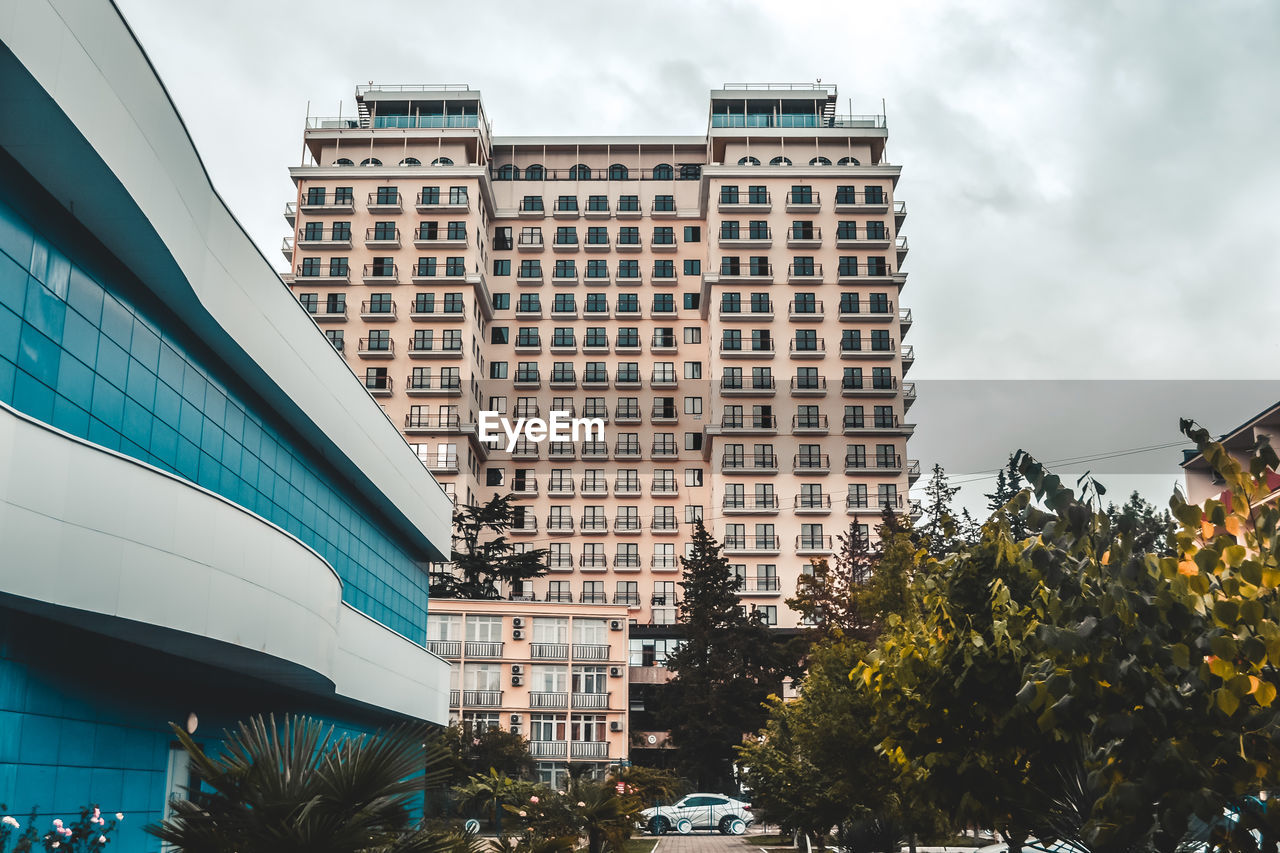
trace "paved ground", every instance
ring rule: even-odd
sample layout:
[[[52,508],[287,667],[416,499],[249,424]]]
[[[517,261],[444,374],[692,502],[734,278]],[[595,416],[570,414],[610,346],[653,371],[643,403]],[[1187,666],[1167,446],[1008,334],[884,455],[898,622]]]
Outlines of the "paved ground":
[[[760,851],[766,849],[746,843],[741,836],[726,836],[717,833],[692,833],[684,836],[673,833],[662,835],[653,853],[748,853],[748,851]]]

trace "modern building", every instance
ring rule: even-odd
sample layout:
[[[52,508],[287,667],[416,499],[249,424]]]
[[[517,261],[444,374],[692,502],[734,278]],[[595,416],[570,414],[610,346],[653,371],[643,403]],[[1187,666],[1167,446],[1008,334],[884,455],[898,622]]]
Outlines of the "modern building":
[[[477,729],[501,727],[525,736],[543,782],[560,788],[566,780],[569,763],[591,765],[596,776],[629,757],[628,704],[628,607],[608,604],[602,592],[598,599],[554,601],[433,600],[427,648],[451,662],[450,716]]]
[[[894,194],[901,167],[887,162],[885,117],[837,114],[837,88],[824,84],[738,84],[711,91],[706,132],[688,136],[494,137],[479,92],[464,86],[360,86],[350,115],[307,119],[304,164],[290,170],[299,191],[284,213],[294,233],[284,241],[295,295],[451,494],[468,502],[511,490],[522,497],[514,538],[551,551],[551,574],[509,593],[542,603],[608,599],[629,608],[633,645],[644,642],[642,627],[677,623],[679,562],[691,519],[703,517],[744,579],[742,601],[784,629],[799,619],[783,602],[813,558],[831,555],[851,522],[874,526],[883,506],[912,513],[907,494],[920,469],[907,455],[913,350],[903,342],[913,317],[903,305],[906,206]],[[604,433],[571,441],[480,441],[482,411],[500,412],[513,423],[559,411],[604,421]]]
[[[342,731],[364,731],[399,720],[447,721],[448,666],[427,648],[428,566],[447,553],[452,505],[345,363],[321,337],[214,190],[177,112],[125,22],[106,0],[29,0],[0,14],[0,800],[13,816],[74,819],[88,803],[126,816],[113,842],[121,851],[160,851],[160,843],[141,832],[190,781],[184,756],[167,725],[172,720],[206,741],[254,713],[305,713],[325,718]]]
[[[1247,421],[1221,436],[1218,440],[1247,470],[1252,451],[1259,440],[1266,440],[1280,453],[1280,402],[1260,412]],[[1220,497],[1226,487],[1224,481],[1210,466],[1202,453],[1187,450],[1182,464],[1189,503],[1198,505],[1209,499]],[[1280,490],[1280,472],[1269,471],[1267,475],[1270,487],[1274,490]]]

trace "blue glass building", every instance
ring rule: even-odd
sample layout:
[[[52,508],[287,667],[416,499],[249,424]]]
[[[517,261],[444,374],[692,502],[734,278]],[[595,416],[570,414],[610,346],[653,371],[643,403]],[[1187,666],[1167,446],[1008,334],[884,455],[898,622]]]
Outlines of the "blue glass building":
[[[254,713],[302,712],[325,717],[343,729],[365,730],[403,718],[446,721],[448,666],[426,650],[427,565],[447,549],[451,504],[359,382],[316,329],[215,193],[176,111],[125,22],[110,3],[33,0],[0,21],[0,803],[22,820],[32,809],[67,820],[89,803],[127,814],[115,841],[126,851],[159,851],[141,827],[162,817],[167,799],[186,783],[185,764],[166,723],[192,721],[203,739]]]

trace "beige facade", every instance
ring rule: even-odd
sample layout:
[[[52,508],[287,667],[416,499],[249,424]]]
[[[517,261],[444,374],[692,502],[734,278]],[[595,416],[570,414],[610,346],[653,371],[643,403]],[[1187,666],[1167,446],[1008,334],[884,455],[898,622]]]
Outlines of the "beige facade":
[[[628,757],[628,610],[626,606],[497,601],[435,599],[431,604],[427,648],[451,662],[450,711],[452,720],[468,722],[477,727],[499,727],[517,732],[526,738],[544,779],[556,785],[568,761],[598,764],[601,769]]]
[[[304,136],[309,164],[291,170],[299,195],[285,214],[295,231],[283,248],[293,264],[292,289],[436,476],[459,500],[474,501],[512,490],[521,496],[521,517],[513,538],[551,551],[551,574],[511,593],[546,604],[617,603],[637,625],[669,625],[678,619],[679,561],[692,517],[702,516],[744,578],[742,600],[782,628],[797,624],[784,602],[812,557],[830,554],[852,520],[874,527],[882,504],[911,513],[907,493],[919,467],[906,457],[913,349],[902,342],[912,318],[902,304],[905,205],[893,196],[900,168],[886,163],[883,116],[838,116],[833,86],[735,86],[712,92],[706,133],[672,137],[492,137],[479,94],[463,87],[360,87],[354,117],[310,119]],[[605,440],[486,446],[478,439],[479,412],[545,418],[553,409],[605,420]]]
[[[1225,449],[1247,469],[1254,448],[1259,441],[1266,440],[1274,448],[1280,449],[1280,404],[1275,404],[1217,439]],[[1199,505],[1212,498],[1220,498],[1226,489],[1226,484],[1210,466],[1201,453],[1188,453],[1182,464],[1189,503]],[[1268,471],[1267,478],[1274,490],[1280,490],[1280,472]],[[1275,499],[1273,494],[1268,500]]]

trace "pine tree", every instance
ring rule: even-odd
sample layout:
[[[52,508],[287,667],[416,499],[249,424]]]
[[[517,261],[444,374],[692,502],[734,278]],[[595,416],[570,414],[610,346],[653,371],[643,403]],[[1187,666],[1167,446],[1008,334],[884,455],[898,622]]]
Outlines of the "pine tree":
[[[783,677],[792,674],[784,663],[785,655],[758,614],[743,611],[737,593],[741,582],[722,553],[722,547],[697,520],[695,524],[690,557],[681,558],[684,596],[682,605],[685,639],[679,649],[667,657],[667,666],[676,676],[665,688],[660,716],[670,731],[681,770],[703,790],[727,789],[732,783],[734,748],[741,743],[744,733],[756,731],[764,722],[766,697],[779,691]]]
[[[542,576],[549,571],[546,548],[520,552],[505,534],[512,525],[515,495],[495,496],[483,505],[462,505],[456,509],[453,519],[453,541],[451,559],[456,574],[433,576],[429,594],[436,597],[490,599],[499,597],[498,583],[512,583]]]
[[[838,535],[839,548],[833,560],[812,559],[810,571],[801,574],[797,583],[796,597],[786,600],[787,605],[801,614],[805,623],[812,625],[820,634],[830,637],[845,635],[867,635],[875,619],[862,599],[875,573],[879,554],[856,516],[851,522],[847,531]]]
[[[950,485],[944,469],[940,464],[935,463],[928,483],[925,488],[925,500],[923,518],[921,529],[926,541],[926,547],[931,555],[940,558],[954,549],[957,530],[952,508],[952,502],[959,488]]]
[[[1011,454],[1005,467],[997,473],[995,490],[991,493],[987,493],[988,507],[994,515],[1003,515],[1009,526],[1014,539],[1019,541],[1027,537],[1026,524],[1020,512],[1010,512],[1005,509],[1008,503],[1020,494],[1024,487],[1024,482],[1016,463],[1017,454]]]

